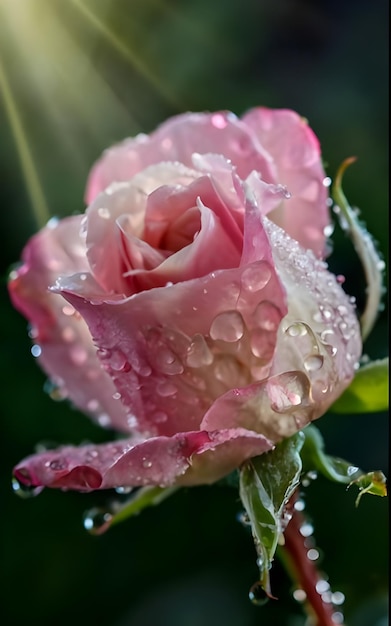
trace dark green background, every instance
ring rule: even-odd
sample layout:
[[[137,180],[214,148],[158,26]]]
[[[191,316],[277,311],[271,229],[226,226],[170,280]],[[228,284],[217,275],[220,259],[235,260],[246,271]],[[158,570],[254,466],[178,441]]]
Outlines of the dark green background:
[[[84,0],[84,7],[96,17],[92,19],[72,0],[2,0],[0,8],[0,60],[11,90],[51,215],[63,216],[83,210],[83,191],[89,167],[107,145],[141,131],[148,132],[170,115],[187,110],[231,109],[238,114],[255,105],[293,108],[307,118],[320,139],[329,176],[333,176],[342,159],[355,154],[359,160],[345,175],[345,191],[352,204],[360,206],[362,218],[387,256],[388,183],[388,2],[384,1],[237,0]],[[274,592],[280,599],[262,608],[253,607],[247,599],[248,589],[258,576],[251,538],[235,519],[241,509],[236,490],[216,486],[186,490],[100,537],[89,536],[82,527],[82,511],[106,500],[107,494],[80,494],[45,491],[36,499],[20,501],[10,490],[11,467],[41,440],[78,443],[85,440],[103,441],[106,435],[65,403],[55,403],[42,391],[45,378],[31,356],[25,320],[10,306],[5,286],[9,266],[18,260],[25,241],[37,228],[7,110],[0,92],[1,304],[1,590],[0,617],[6,625],[66,626],[70,623],[99,626],[303,626],[300,608],[291,598],[291,584],[277,563],[273,574]],[[320,478],[308,489],[307,504],[332,588],[347,594],[345,609],[348,626],[386,626],[388,516],[386,499],[365,496],[357,510],[354,505],[355,494]],[[387,469],[387,419],[385,413],[366,416],[325,416],[318,424],[326,438],[328,452],[342,456],[366,470]],[[360,267],[349,243],[337,229],[331,266],[347,277],[347,289],[363,303],[363,283]],[[386,310],[364,349],[372,359],[388,353]]]

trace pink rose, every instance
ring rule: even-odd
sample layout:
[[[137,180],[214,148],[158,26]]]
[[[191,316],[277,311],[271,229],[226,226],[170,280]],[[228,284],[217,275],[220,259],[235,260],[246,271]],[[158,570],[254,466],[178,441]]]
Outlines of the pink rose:
[[[22,267],[12,275],[9,287],[14,304],[30,321],[40,364],[57,387],[73,404],[105,426],[118,430],[124,438],[101,445],[68,446],[30,456],[15,467],[16,479],[27,485],[87,490],[140,485],[190,485],[213,482],[322,415],[351,381],[362,346],[354,306],[324,262],[326,228],[329,222],[327,196],[318,141],[304,120],[292,111],[256,108],[240,119],[226,112],[181,115],[166,122],[149,136],[142,135],[107,150],[94,167],[88,181],[86,213],[50,223],[25,246]]]

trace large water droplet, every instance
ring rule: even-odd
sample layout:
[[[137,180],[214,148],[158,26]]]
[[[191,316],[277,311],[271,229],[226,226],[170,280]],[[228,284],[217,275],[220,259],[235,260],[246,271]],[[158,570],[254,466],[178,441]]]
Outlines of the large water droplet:
[[[210,365],[213,361],[213,355],[208,346],[204,337],[200,334],[193,335],[192,341],[188,349],[186,359],[186,364],[190,367],[197,368],[206,365]]]
[[[259,303],[254,312],[253,316],[256,326],[270,332],[274,332],[278,329],[281,319],[281,313],[279,308],[269,301],[266,300],[260,303]]]
[[[255,357],[259,357],[266,361],[270,360],[273,354],[275,345],[275,334],[265,330],[261,329],[254,329],[251,334],[251,350]]]
[[[241,339],[244,333],[245,328],[243,319],[241,315],[238,311],[233,310],[221,313],[214,318],[210,328],[210,335],[213,340],[220,340],[231,343],[235,342]]]
[[[249,265],[243,272],[241,278],[242,284],[245,289],[250,292],[256,292],[262,289],[267,285],[270,280],[271,276],[271,270],[269,264],[266,262],[260,262],[253,265]]]
[[[302,336],[306,335],[308,331],[308,327],[305,323],[301,322],[296,322],[287,327],[285,333],[292,337]]]
[[[111,369],[118,372],[123,371],[126,369],[130,369],[130,366],[128,366],[127,359],[126,355],[120,350],[113,350],[110,355],[108,360],[110,364]]]
[[[301,372],[287,372],[270,378],[266,386],[270,400],[272,409],[278,413],[290,412],[303,403],[308,400],[310,391],[310,384],[308,378]]]
[[[249,591],[249,599],[254,605],[261,606],[265,605],[269,599],[260,581],[253,584]]]
[[[99,535],[105,532],[110,527],[113,515],[108,511],[104,509],[100,508],[94,508],[85,513],[83,520],[83,524],[85,529],[91,534],[95,535]]]
[[[324,362],[324,358],[322,355],[312,354],[305,358],[304,363],[305,368],[308,372],[312,372],[320,370],[322,367]]]
[[[32,356],[36,358],[40,356],[42,352],[41,346],[37,344],[34,344],[31,348],[31,352]]]
[[[18,481],[16,477],[12,477],[12,486],[13,492],[21,498],[26,499],[34,497],[38,495],[43,489],[43,487],[37,487],[26,485]]]

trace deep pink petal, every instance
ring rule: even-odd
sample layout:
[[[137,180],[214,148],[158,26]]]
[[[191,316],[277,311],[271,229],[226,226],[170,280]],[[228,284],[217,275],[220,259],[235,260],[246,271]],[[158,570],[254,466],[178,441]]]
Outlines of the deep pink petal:
[[[128,433],[126,410],[114,396],[116,390],[110,378],[101,366],[87,326],[75,309],[66,302],[61,295],[49,292],[48,288],[59,274],[66,272],[84,271],[88,269],[85,254],[85,243],[80,233],[81,216],[76,216],[57,222],[53,222],[30,240],[23,253],[23,264],[11,277],[9,284],[9,293],[14,306],[27,318],[32,326],[31,333],[37,347],[38,361],[53,383],[60,397],[68,397],[76,407],[93,417],[103,426],[112,426]]]
[[[86,491],[119,487],[134,487],[148,485],[170,486],[174,484],[189,485],[212,483],[229,473],[246,460],[273,448],[273,444],[261,435],[241,429],[224,430],[210,433],[203,431],[178,433],[172,437],[156,437],[140,442],[131,439],[99,445],[87,445],[79,447],[67,446],[28,457],[19,463],[14,470],[14,475],[22,484],[34,487],[43,486]]]
[[[260,260],[244,267],[217,271],[201,278],[143,292],[126,299],[117,298],[109,300],[91,280],[82,281],[76,276],[59,281],[58,288],[64,296],[82,315],[87,323],[107,370],[113,378],[124,403],[135,416],[135,425],[140,431],[168,435],[198,428],[205,413],[217,397],[232,387],[242,387],[267,374],[274,348],[278,326],[286,311],[284,293],[273,268],[267,261]]]
[[[223,112],[213,113],[188,113],[176,116],[163,123],[159,128],[148,136],[142,135],[125,141],[105,151],[99,161],[94,165],[87,184],[86,199],[87,204],[114,181],[126,181],[147,166],[163,161],[177,161],[192,168],[192,154],[218,153],[231,160],[236,167],[239,176],[243,179],[253,170],[259,171],[267,182],[276,182],[274,165],[269,155],[248,126],[231,113]]]
[[[318,140],[306,121],[293,111],[282,109],[271,109],[260,107],[251,110],[243,116],[243,122],[248,126],[272,157],[277,169],[276,178],[277,182],[286,186],[293,198],[278,211],[269,216],[305,248],[312,249],[317,256],[322,258],[325,254],[325,229],[329,224],[330,220],[327,202],[328,192],[323,183],[325,177]],[[274,182],[265,177],[266,182]]]

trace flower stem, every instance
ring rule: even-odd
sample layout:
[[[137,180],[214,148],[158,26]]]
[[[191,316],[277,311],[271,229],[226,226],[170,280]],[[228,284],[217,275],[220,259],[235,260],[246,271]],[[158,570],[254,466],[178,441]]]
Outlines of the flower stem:
[[[288,510],[293,515],[284,532],[284,545],[279,547],[279,556],[285,568],[288,572],[290,576],[299,586],[305,594],[304,608],[315,626],[343,626],[340,621],[336,621],[333,615],[335,612],[332,602],[324,600],[324,594],[320,591],[318,583],[324,579],[317,569],[316,562],[308,558],[308,542],[305,536],[302,535],[301,528],[305,526],[306,520],[302,512],[295,509],[294,505],[298,494],[294,494],[288,506]]]

